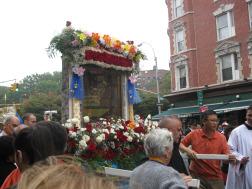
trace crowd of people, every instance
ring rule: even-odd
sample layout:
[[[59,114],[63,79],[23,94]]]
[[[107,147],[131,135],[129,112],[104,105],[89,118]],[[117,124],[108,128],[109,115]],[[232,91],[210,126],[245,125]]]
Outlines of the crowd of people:
[[[178,117],[174,116],[165,117],[161,119],[158,126],[159,128],[151,130],[145,137],[144,142],[144,147],[147,158],[145,162],[134,169],[130,177],[129,189],[182,189],[187,188],[193,178],[200,180],[200,189],[207,189],[248,189],[252,189],[252,180],[249,178],[252,173],[252,106],[249,106],[246,112],[246,120],[244,124],[234,127],[225,124],[225,130],[218,131],[218,116],[214,111],[208,110],[203,113],[201,127],[195,125],[187,129],[186,136],[182,132],[182,122]],[[59,188],[84,188],[88,189],[95,188],[97,189],[118,188],[113,181],[109,180],[105,177],[92,174],[87,171],[72,157],[63,155],[66,149],[67,139],[67,133],[65,128],[58,123],[46,119],[43,121],[37,122],[35,114],[28,113],[23,116],[23,122],[21,125],[19,118],[14,115],[6,117],[0,136],[0,189],[14,188],[19,189],[29,188],[34,189]],[[226,159],[222,161],[217,158],[199,158],[198,154],[206,154],[210,157],[216,154],[223,154]],[[182,158],[181,152],[186,153],[189,158],[189,170],[185,163],[185,159]]]

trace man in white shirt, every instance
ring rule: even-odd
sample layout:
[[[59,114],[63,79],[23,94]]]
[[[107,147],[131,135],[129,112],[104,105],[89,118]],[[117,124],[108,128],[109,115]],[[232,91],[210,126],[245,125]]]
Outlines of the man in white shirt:
[[[229,138],[228,142],[231,152],[235,155],[237,160],[237,164],[234,165],[230,164],[229,167],[228,175],[227,180],[226,189],[239,189],[237,188],[246,189],[251,189],[252,187],[252,181],[251,177],[252,173],[252,105],[247,109],[246,116],[246,122],[235,129],[232,132]]]
[[[5,118],[2,132],[0,134],[0,138],[1,136],[5,136],[9,135],[9,136],[13,135],[14,131],[14,128],[19,127],[17,126],[21,124],[20,123],[19,119],[16,116],[12,115],[8,116]]]

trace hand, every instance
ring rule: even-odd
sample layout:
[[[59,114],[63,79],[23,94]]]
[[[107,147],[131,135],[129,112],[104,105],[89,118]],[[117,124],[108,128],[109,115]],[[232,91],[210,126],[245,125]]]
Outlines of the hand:
[[[241,164],[245,164],[249,161],[249,157],[243,157],[240,161]]]
[[[187,152],[187,154],[191,159],[196,160],[197,158],[196,153],[197,155],[197,153],[189,148],[188,147],[186,154]]]
[[[192,179],[192,177],[184,174],[185,173],[181,173],[180,175],[186,184],[187,186],[188,184],[187,183],[191,181]]]
[[[235,156],[236,155],[230,154],[228,156],[228,161],[232,164],[236,164],[237,162],[237,160]]]

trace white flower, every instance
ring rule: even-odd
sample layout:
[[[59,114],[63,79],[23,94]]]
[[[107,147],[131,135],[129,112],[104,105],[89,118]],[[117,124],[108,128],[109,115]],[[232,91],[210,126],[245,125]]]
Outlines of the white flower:
[[[92,129],[92,133],[95,134],[98,132],[94,129]]]
[[[134,133],[134,134],[138,139],[140,137],[139,133]],[[142,134],[142,133],[141,132],[141,134]]]
[[[115,134],[114,139],[117,139],[117,136]]]
[[[109,130],[107,129],[102,129],[102,132],[109,134]]]
[[[90,139],[91,138],[87,135],[83,135],[82,139],[86,142],[88,142]]]
[[[120,129],[124,129],[124,128],[121,124],[119,127]]]
[[[102,136],[100,134],[97,138],[96,136],[96,141],[97,143],[101,143],[103,140]]]
[[[151,119],[151,114],[148,114],[147,119]]]
[[[72,124],[67,122],[67,123],[64,124],[65,127],[69,129],[72,128]]]
[[[86,128],[80,128],[81,133],[82,132],[86,131]]]
[[[70,138],[75,138],[77,134],[75,133],[77,132],[70,131],[69,134]]]
[[[123,135],[127,137],[129,136],[129,133],[128,132],[124,132]]]
[[[78,124],[79,123],[79,119],[77,118],[73,118],[72,120],[71,118],[71,123],[74,124]]]
[[[83,117],[84,123],[89,123],[90,121],[90,120],[89,116],[85,116]]]
[[[104,133],[103,133],[99,136],[101,136],[104,141],[105,139],[106,138]]]
[[[127,140],[128,142],[132,142],[133,138],[130,136],[128,136]]]
[[[103,125],[107,125],[107,122],[105,121],[102,122]]]
[[[110,131],[111,134],[115,134],[115,131],[112,127]]]
[[[85,141],[83,140],[82,139],[79,143],[80,147],[84,149],[88,146],[87,145]]]

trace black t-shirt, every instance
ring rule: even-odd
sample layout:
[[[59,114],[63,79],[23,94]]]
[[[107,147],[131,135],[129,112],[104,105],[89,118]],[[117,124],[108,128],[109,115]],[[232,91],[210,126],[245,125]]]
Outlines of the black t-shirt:
[[[179,151],[179,143],[174,143],[172,155],[170,162],[168,165],[169,166],[170,166],[176,170],[180,173],[185,173],[183,174],[189,175],[184,163],[183,159]]]
[[[1,186],[6,178],[16,167],[14,163],[8,162],[7,162],[0,160],[0,186]]]

